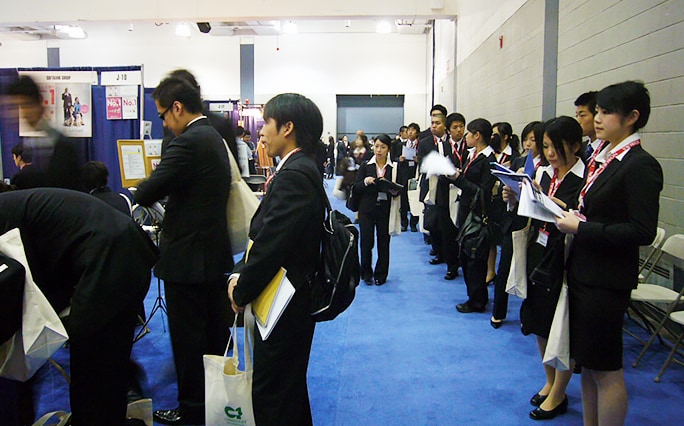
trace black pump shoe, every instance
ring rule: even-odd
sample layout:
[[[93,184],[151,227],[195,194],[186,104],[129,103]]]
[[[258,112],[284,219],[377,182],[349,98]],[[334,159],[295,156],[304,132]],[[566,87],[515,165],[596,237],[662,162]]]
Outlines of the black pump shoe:
[[[543,402],[547,399],[548,395],[541,395],[537,392],[530,400],[530,404],[536,407],[540,406]]]
[[[568,400],[567,395],[564,400],[556,407],[549,411],[545,411],[540,406],[531,411],[529,415],[531,419],[536,420],[547,420],[552,419],[559,415],[567,413],[568,407]]]
[[[500,328],[503,324],[503,320],[501,320],[495,321],[493,317],[490,320],[490,325],[495,329],[496,329]]]

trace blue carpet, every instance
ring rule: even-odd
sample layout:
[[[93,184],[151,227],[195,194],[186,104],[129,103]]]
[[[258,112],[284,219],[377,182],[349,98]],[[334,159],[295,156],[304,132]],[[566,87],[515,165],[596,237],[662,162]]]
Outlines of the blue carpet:
[[[510,297],[508,319],[502,328],[495,330],[489,326],[491,311],[481,314],[458,314],[453,305],[466,300],[466,291],[462,276],[453,281],[443,281],[446,265],[431,266],[427,263],[429,247],[424,245],[422,234],[409,232],[392,238],[390,271],[387,283],[382,287],[360,285],[353,305],[334,321],[317,324],[308,375],[310,397],[315,425],[458,425],[462,424],[501,425],[534,424],[527,414],[532,408],[527,401],[545,382],[534,336],[523,336],[519,329],[519,299]],[[658,385],[652,379],[666,358],[667,350],[656,344],[637,369],[630,367],[642,346],[625,334],[625,372],[630,404],[627,424],[681,424],[684,395],[684,368],[673,363]],[[175,376],[168,333],[164,331],[165,317],[157,313],[150,323],[151,333],[134,345],[133,358],[144,367],[147,376],[143,391],[154,400],[155,409],[176,407]],[[40,371],[40,394],[37,406],[38,415],[56,409],[69,409],[66,382],[49,364]],[[568,388],[569,413],[544,424],[582,425],[579,375],[575,375]],[[146,302],[149,310],[156,296],[156,282],[154,278]],[[68,350],[63,349],[54,357],[63,365],[68,365]],[[349,214],[341,201],[331,198],[333,207]],[[647,333],[628,322],[628,328],[644,337]],[[333,181],[327,181],[330,194]]]

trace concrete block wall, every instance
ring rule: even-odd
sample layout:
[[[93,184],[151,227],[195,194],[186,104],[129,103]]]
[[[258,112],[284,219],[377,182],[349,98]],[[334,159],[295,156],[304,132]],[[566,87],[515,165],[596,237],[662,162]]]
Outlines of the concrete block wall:
[[[511,123],[517,135],[529,121],[541,120],[542,92],[542,76],[544,13],[544,0],[529,0],[523,5],[476,49],[458,65],[457,72],[456,109],[465,115],[467,120],[483,117],[493,122],[500,121],[507,121]],[[459,28],[458,39],[469,36]],[[499,47],[499,36],[503,36],[503,48]]]
[[[560,0],[559,16],[557,114],[574,114],[573,100],[580,94],[589,90],[598,90],[610,84],[626,80],[642,80],[650,90],[652,111],[648,124],[641,132],[645,149],[657,158],[663,168],[665,184],[661,195],[659,225],[666,229],[668,235],[684,232],[684,150],[681,145],[684,137],[684,5],[684,0]]]

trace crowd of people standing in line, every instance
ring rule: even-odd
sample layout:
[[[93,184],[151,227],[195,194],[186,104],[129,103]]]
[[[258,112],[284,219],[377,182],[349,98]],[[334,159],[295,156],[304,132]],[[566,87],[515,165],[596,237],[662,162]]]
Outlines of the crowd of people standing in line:
[[[298,292],[281,319],[282,324],[267,342],[255,334],[253,399],[257,422],[275,424],[286,419],[301,424],[312,424],[305,375],[315,326],[307,311],[306,277],[315,269],[324,209],[312,177],[339,175],[346,198],[355,199],[361,238],[361,273],[366,284],[383,285],[390,281],[390,236],[421,229],[431,249],[430,265],[446,264],[445,280],[454,280],[462,270],[469,299],[454,306],[462,314],[485,312],[489,301],[488,283],[494,284],[491,327],[500,329],[507,315],[508,295],[505,290],[513,257],[512,232],[529,228],[526,250],[527,294],[519,312],[523,334],[534,334],[542,357],[548,341],[555,308],[567,275],[571,358],[580,367],[584,424],[623,424],[627,413],[627,395],[622,369],[622,323],[632,289],[636,287],[639,248],[655,238],[663,176],[659,163],[643,149],[638,131],[648,123],[651,99],[644,84],[632,81],[614,84],[596,92],[587,92],[576,98],[576,118],[563,116],[527,124],[518,139],[509,123],[477,118],[470,121],[438,104],[430,110],[430,128],[422,131],[415,122],[401,128],[396,140],[383,133],[369,140],[362,130],[350,146],[347,137],[318,144],[323,127],[319,109],[308,99],[296,94],[279,95],[266,104],[259,144],[254,146],[244,132],[237,141],[232,128],[203,110],[198,83],[180,70],[160,83],[153,95],[160,118],[172,134],[164,143],[161,164],[134,194],[137,204],[148,205],[168,196],[159,254],[121,217],[102,213],[103,220],[114,221],[141,254],[138,267],[130,270],[135,296],[115,304],[99,326],[117,335],[110,357],[116,373],[122,373],[130,355],[133,320],[149,283],[149,266],[164,280],[173,353],[178,383],[178,407],[154,412],[156,421],[165,424],[203,423],[204,409],[202,354],[222,354],[227,344],[230,319],[226,306],[238,313],[257,296],[280,265],[286,267]],[[249,232],[253,243],[249,259],[233,266],[227,231],[225,206],[230,182],[229,152],[239,158],[241,145],[246,145],[250,173],[264,154],[280,161]],[[83,360],[92,354],[92,345],[85,341],[95,330],[72,323],[72,406],[75,424],[88,424],[104,410],[113,413],[114,425],[125,407],[125,380],[106,378],[117,386],[99,394],[105,382]],[[494,162],[532,175],[533,185],[563,209],[564,216],[550,223],[517,215],[518,189],[504,186],[490,173]],[[532,420],[550,419],[567,412],[568,400],[565,391],[573,373],[544,365],[545,383],[530,399]],[[74,189],[74,174],[59,173],[59,149],[64,149],[57,138],[45,174],[33,174],[31,146],[17,146],[12,152],[19,171],[14,184],[44,178],[49,186]],[[0,215],[5,226],[26,226],[8,212],[16,206],[59,204],[59,198],[71,195],[49,189],[42,198],[31,193],[0,197],[7,206]],[[469,251],[459,244],[460,232],[474,217],[485,218],[486,245]],[[420,170],[421,162],[434,152],[448,159],[456,170],[454,174],[430,176]],[[14,95],[29,106],[36,95],[18,85]],[[83,226],[76,213],[68,211],[75,231]],[[533,278],[532,273],[543,266],[547,273],[544,279]],[[103,265],[98,275],[113,282],[122,277],[108,276]],[[90,205],[88,198],[74,197],[75,205]],[[372,252],[377,240],[378,259],[373,266]],[[100,178],[90,192],[103,192]],[[64,282],[62,291],[73,290],[74,282]],[[179,182],[192,183],[190,192]],[[64,241],[69,248],[80,242]],[[57,213],[50,220],[64,220]]]
[[[535,334],[542,358],[546,348],[556,307],[567,272],[571,365],[568,371],[544,365],[545,383],[529,401],[535,407],[529,414],[534,421],[550,419],[567,412],[568,400],[565,391],[574,371],[581,373],[584,424],[623,424],[627,413],[627,396],[622,369],[622,324],[632,288],[636,288],[640,245],[649,245],[655,236],[659,210],[659,195],[664,183],[660,164],[643,149],[638,131],[647,124],[650,113],[650,95],[642,82],[627,81],[582,94],[575,100],[576,116],[529,122],[521,132],[522,142],[513,132],[511,124],[504,122],[493,123],[481,117],[468,122],[460,113],[450,113],[440,104],[430,110],[430,128],[422,132],[416,123],[402,127],[390,147],[389,163],[399,170],[397,181],[406,187],[400,196],[401,231],[417,231],[420,218],[433,265],[447,264],[444,280],[453,280],[461,267],[469,299],[455,306],[459,313],[485,312],[489,301],[488,284],[494,284],[491,325],[495,329],[501,328],[507,316],[508,302],[507,284],[513,258],[512,232],[527,229],[526,259],[527,295],[519,310],[523,335]],[[490,172],[495,163],[530,174],[534,186],[564,210],[564,216],[549,223],[517,215],[518,189],[505,186]],[[382,136],[375,141],[375,158],[363,158],[370,149],[361,131],[351,147],[344,135],[334,149],[329,141],[327,162],[335,155],[339,179],[347,183],[350,171],[358,169],[356,182],[352,186],[352,194],[369,183],[368,172],[382,173],[377,164],[386,149]],[[388,206],[372,191],[364,213],[383,218],[381,227],[376,218],[379,259],[374,272],[370,267],[370,251],[374,244],[372,231],[361,218],[362,273],[369,284],[374,273],[376,285],[388,281],[389,233],[386,226],[391,215]],[[459,233],[473,215],[485,219],[487,250],[468,251],[458,245]],[[427,177],[418,167],[430,152],[438,152],[453,164],[456,174]],[[413,179],[417,179],[418,200],[422,203],[422,214],[413,216],[410,204]],[[404,147],[416,149],[416,157],[407,159],[401,154]]]

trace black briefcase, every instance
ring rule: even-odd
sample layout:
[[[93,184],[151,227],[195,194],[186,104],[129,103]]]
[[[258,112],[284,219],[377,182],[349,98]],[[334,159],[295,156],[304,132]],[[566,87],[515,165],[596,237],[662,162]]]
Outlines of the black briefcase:
[[[21,327],[22,321],[22,311],[25,277],[25,268],[18,262],[0,253],[0,343],[3,343],[10,339]]]

